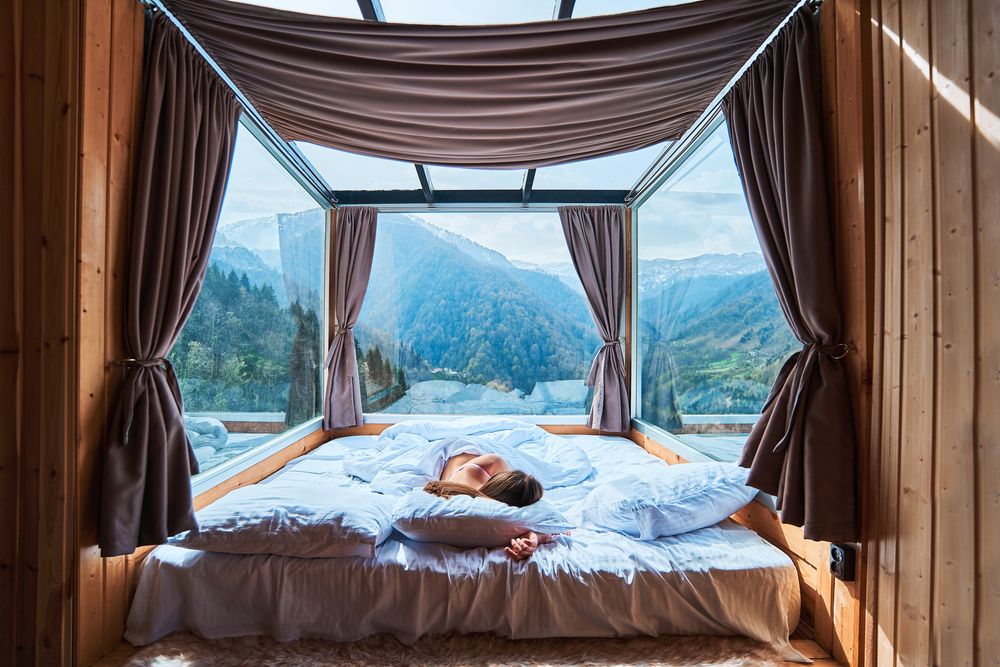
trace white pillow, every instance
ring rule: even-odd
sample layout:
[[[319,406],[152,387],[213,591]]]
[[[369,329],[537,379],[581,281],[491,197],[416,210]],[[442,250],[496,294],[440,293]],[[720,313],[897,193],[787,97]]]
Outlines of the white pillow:
[[[544,499],[524,508],[514,507],[492,499],[467,496],[454,496],[449,499],[430,494],[422,490],[413,490],[399,499],[392,513],[392,525],[410,540],[421,542],[438,542],[465,548],[479,547],[494,548],[509,545],[511,540],[529,531],[552,534],[565,532],[573,527],[559,511]]]
[[[759,491],[745,485],[749,471],[732,463],[689,463],[673,465],[665,468],[657,467],[656,471],[630,475],[605,483],[595,488],[569,512],[570,519],[577,519],[582,528],[620,532],[642,540],[652,540],[658,537],[674,535],[714,525],[748,504]]]
[[[240,487],[196,513],[200,528],[170,538],[168,544],[189,549],[241,554],[276,554],[307,558],[353,556],[373,557],[377,548],[393,530],[389,520],[394,500],[362,488],[276,482]]]

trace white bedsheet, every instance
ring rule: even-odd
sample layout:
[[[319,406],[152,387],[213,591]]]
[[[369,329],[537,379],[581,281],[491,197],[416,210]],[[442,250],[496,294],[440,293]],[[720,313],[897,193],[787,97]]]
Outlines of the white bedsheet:
[[[513,562],[500,550],[460,549],[443,545],[411,542],[395,532],[379,549],[375,558],[303,559],[264,555],[242,556],[159,547],[149,555],[130,613],[125,638],[134,645],[147,644],[175,630],[188,630],[208,638],[267,633],[282,642],[310,636],[349,642],[379,632],[389,632],[409,644],[425,633],[492,631],[508,637],[665,635],[670,634],[744,635],[770,643],[789,659],[801,659],[787,641],[797,623],[800,602],[797,574],[788,557],[754,533],[729,521],[713,527],[643,543],[618,534],[578,530],[540,547],[529,561]],[[564,511],[598,483],[663,463],[626,439],[576,435],[567,439],[585,449],[594,468],[581,484],[546,491],[546,497]],[[269,480],[348,485],[363,483],[344,472],[342,460],[354,450],[379,447],[375,438],[356,437],[333,441],[290,463]]]

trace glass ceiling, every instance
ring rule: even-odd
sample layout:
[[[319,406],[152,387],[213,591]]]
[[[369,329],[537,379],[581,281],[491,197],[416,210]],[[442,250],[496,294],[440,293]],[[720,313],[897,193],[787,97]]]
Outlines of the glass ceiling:
[[[294,142],[334,191],[359,190],[419,190],[421,186],[413,164],[343,152],[303,142]],[[670,142],[660,144],[628,153],[563,165],[538,168],[533,184],[532,190],[629,190]],[[434,190],[519,190],[522,186],[525,170],[495,170],[428,166]]]
[[[380,0],[386,22],[417,24],[442,25],[483,25],[525,23],[552,20],[554,0],[435,0],[431,1],[397,0]]]
[[[699,0],[576,0],[572,14],[572,18],[577,18],[633,12],[659,7],[683,4]]]
[[[320,16],[327,16],[362,20],[363,16],[356,0],[229,0],[231,1],[289,11]]]
[[[650,165],[671,142],[664,143],[627,153],[556,166],[539,168],[536,173],[532,189],[548,189],[627,190],[632,188]]]

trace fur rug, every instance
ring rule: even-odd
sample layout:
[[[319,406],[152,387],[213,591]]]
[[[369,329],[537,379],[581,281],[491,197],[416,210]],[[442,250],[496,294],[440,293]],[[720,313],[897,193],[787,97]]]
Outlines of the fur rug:
[[[188,633],[177,632],[143,648],[123,663],[121,667],[254,667],[261,665],[276,667],[449,667],[482,666],[553,667],[572,666],[605,667],[632,665],[647,667],[780,667],[785,664],[777,653],[767,645],[742,637],[699,637],[671,636],[658,638],[640,637],[621,639],[574,638],[510,640],[489,634],[425,636],[412,646],[405,646],[389,634],[376,635],[357,642],[343,643],[317,639],[303,639],[287,643],[277,643],[265,637],[249,637],[208,640],[198,638]]]

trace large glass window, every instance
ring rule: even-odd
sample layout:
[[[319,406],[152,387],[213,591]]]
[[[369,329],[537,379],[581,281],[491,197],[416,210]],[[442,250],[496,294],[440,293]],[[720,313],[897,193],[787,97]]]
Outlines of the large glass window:
[[[591,395],[585,380],[600,342],[584,299],[582,287],[572,265],[557,213],[520,212],[512,213],[460,213],[379,214],[371,280],[355,331],[365,413],[428,414],[582,415],[588,412]]]
[[[731,461],[737,458],[783,361],[800,346],[789,329],[775,295],[746,204],[724,123],[719,127],[637,211],[639,352],[641,419],[676,434],[684,442],[713,458]]]
[[[194,308],[169,357],[178,376],[183,400],[185,425],[203,474],[274,439],[278,435],[321,414],[321,340],[324,314],[323,281],[325,237],[325,214],[241,125],[238,134],[230,177],[204,283]]]

